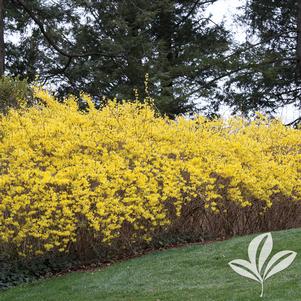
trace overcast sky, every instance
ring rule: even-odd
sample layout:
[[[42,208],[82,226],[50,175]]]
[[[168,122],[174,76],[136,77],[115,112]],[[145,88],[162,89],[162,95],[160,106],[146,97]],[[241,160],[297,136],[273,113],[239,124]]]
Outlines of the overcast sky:
[[[240,40],[244,38],[244,29],[239,26],[233,22],[233,16],[239,12],[238,7],[243,6],[246,1],[247,0],[220,0],[211,5],[210,5],[208,9],[208,13],[212,14],[212,18],[216,23],[220,23],[221,21],[225,21],[226,25],[230,28],[232,32],[236,32],[236,38]]]
[[[210,5],[209,9],[211,13],[212,13],[215,20],[216,21],[221,21],[224,17],[233,15],[233,13],[235,13],[237,9],[237,7],[241,6],[245,1],[246,0],[220,0],[214,3],[215,4]]]

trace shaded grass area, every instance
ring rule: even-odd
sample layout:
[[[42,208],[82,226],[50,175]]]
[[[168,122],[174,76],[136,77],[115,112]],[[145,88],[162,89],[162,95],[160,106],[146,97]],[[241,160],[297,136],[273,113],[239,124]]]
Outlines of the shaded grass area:
[[[249,243],[254,236],[237,237],[227,241],[213,243],[205,245],[192,245],[180,248],[157,252],[137,258],[115,264],[107,268],[96,271],[80,272],[75,272],[62,276],[12,288],[0,293],[0,301],[94,301],[183,301],[190,300],[201,301],[205,300],[223,301],[242,300],[246,301],[250,300],[294,301],[301,300],[301,229],[272,232],[274,243],[272,254],[282,250],[292,250],[298,253],[295,261],[288,269],[277,274],[265,282],[265,297],[259,299],[260,289],[260,284],[256,282],[239,276],[230,269],[227,262],[238,258],[247,259],[247,250]]]

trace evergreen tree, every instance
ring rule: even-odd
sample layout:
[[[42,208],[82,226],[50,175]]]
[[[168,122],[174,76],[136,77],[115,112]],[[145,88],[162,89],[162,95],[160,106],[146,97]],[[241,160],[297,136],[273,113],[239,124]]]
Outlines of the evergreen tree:
[[[61,54],[65,52],[66,46],[63,37],[68,34],[68,29],[63,25],[70,23],[67,6],[69,5],[66,0],[63,5],[55,2],[35,0],[31,1],[15,0],[6,0],[3,7],[4,11],[3,20],[5,33],[5,37],[16,37],[18,40],[17,44],[8,39],[5,42],[4,50],[6,59],[5,66],[7,73],[14,76],[19,75],[24,78],[25,76],[31,81],[35,79],[36,75],[41,75],[42,79],[53,74],[55,70],[61,68],[56,66],[57,59]]]
[[[76,7],[81,7],[85,13],[86,20],[78,25],[75,30],[76,34],[77,46],[82,45],[90,50],[105,47],[112,58],[89,57],[81,59],[80,63],[74,61],[69,70],[73,80],[77,85],[93,95],[99,95],[103,93],[111,97],[115,95],[119,98],[133,98],[133,89],[138,89],[141,95],[144,90],[144,74],[149,73],[150,90],[160,111],[166,113],[171,116],[193,110],[194,106],[192,99],[215,98],[217,85],[214,81],[208,84],[212,79],[219,76],[222,63],[226,52],[229,48],[230,37],[222,25],[214,24],[205,14],[205,9],[217,0],[205,1],[187,0],[183,1],[167,0],[159,0],[146,2],[141,0],[121,1],[82,1],[78,0],[73,2]]]
[[[246,42],[238,47],[230,57],[232,66],[229,72],[225,73],[226,79],[225,90],[220,96],[220,100],[234,107],[236,111],[242,112],[246,114],[256,110],[264,110],[270,113],[274,112],[280,107],[290,104],[294,104],[300,107],[301,91],[300,81],[301,81],[300,73],[301,51],[301,1],[291,0],[248,0],[241,16],[239,20],[240,24],[248,28],[247,34],[248,38]]]
[[[132,99],[136,88],[143,99],[145,90],[144,83],[145,74],[149,74],[149,91],[160,111],[171,116],[193,110],[195,107],[194,100],[207,99],[207,108],[216,109],[209,106],[208,101],[215,100],[219,87],[217,83],[223,69],[225,53],[229,50],[230,36],[222,25],[214,24],[205,13],[206,8],[218,0],[158,0],[152,1],[132,0],[128,1],[88,0],[48,1],[35,0],[31,1],[15,0],[7,0],[5,4],[4,28],[6,33],[21,35],[18,45],[9,42],[5,43],[6,61],[5,65],[8,74],[26,77],[31,81],[38,75],[42,81],[56,84],[60,95],[85,91],[96,97],[106,96],[111,98],[115,96],[119,99]],[[1,38],[0,40],[0,58],[1,56]]]

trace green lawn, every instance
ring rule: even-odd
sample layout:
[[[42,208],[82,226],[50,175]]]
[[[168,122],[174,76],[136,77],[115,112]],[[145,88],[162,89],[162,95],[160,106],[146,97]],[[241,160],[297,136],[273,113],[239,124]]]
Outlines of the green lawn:
[[[189,300],[204,301],[208,300],[221,301],[246,301],[250,300],[293,301],[301,300],[301,229],[273,232],[274,247],[272,254],[282,250],[292,250],[298,252],[296,259],[290,267],[267,280],[265,284],[265,297],[259,299],[260,289],[260,284],[256,282],[240,276],[231,270],[227,263],[232,260],[238,258],[247,259],[247,252],[248,244],[254,236],[239,237],[223,242],[219,242],[206,245],[196,245],[154,253],[138,258],[114,264],[110,267],[93,272],[76,272],[60,277],[44,280],[10,289],[0,293],[0,300],[11,301],[84,301],[88,300],[107,301],[118,301],[122,300],[129,301],[184,301]]]

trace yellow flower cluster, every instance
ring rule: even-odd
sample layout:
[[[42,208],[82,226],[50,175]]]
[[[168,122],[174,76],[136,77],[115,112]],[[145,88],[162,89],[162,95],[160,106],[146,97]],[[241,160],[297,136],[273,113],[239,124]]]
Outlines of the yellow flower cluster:
[[[263,208],[271,207],[274,199],[280,195],[292,202],[301,200],[301,131],[283,126],[280,122],[260,117],[251,122],[239,118],[211,121],[199,116],[190,121],[181,117],[174,121],[157,116],[151,105],[134,102],[120,104],[113,100],[100,110],[95,110],[89,96],[82,95],[89,105],[89,112],[79,112],[75,98],[71,97],[60,103],[44,90],[37,87],[35,97],[41,100],[41,105],[21,110],[12,110],[6,115],[0,115],[0,242],[17,245],[21,254],[38,254],[51,250],[64,251],[84,233],[92,233],[93,237],[108,243],[122,235],[125,228],[131,232],[131,239],[150,239],[153,231],[170,224],[182,211],[183,206],[196,199],[207,209],[217,213],[227,209],[227,203],[237,203],[243,208],[261,202]]]

